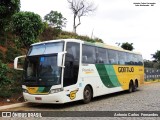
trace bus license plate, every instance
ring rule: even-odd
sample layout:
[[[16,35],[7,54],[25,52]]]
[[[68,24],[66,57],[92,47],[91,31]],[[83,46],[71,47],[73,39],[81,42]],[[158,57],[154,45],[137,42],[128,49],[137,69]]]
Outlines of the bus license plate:
[[[35,97],[35,100],[42,100],[42,98],[40,97]]]

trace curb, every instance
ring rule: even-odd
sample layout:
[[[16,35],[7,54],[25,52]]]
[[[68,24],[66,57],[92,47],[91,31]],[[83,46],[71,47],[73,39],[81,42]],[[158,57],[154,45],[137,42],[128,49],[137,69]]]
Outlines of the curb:
[[[27,106],[28,102],[22,102],[24,103],[19,103],[8,105],[0,106],[0,110],[3,110],[17,107]]]
[[[148,84],[160,82],[159,80],[155,80],[155,81],[144,82],[144,84]]]

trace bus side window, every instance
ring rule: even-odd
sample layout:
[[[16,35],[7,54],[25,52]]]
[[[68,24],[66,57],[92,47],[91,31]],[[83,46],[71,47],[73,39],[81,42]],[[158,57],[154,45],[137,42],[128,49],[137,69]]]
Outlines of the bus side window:
[[[126,53],[121,51],[119,51],[118,54],[118,64],[123,65],[125,64],[126,58]]]
[[[108,63],[108,57],[107,50],[103,48],[99,48],[98,46],[97,51],[97,63],[109,64]]]
[[[137,55],[138,63],[138,65],[143,65],[143,60],[142,55]]]
[[[109,48],[108,52],[109,64],[118,64],[118,52],[114,50],[110,50]]]
[[[127,65],[134,65],[133,56],[133,54],[129,53],[127,53],[126,64]]]
[[[87,61],[87,56],[82,56],[82,60],[85,64]]]
[[[94,46],[84,45],[82,47],[82,63],[95,64],[96,62],[96,54],[95,47]]]

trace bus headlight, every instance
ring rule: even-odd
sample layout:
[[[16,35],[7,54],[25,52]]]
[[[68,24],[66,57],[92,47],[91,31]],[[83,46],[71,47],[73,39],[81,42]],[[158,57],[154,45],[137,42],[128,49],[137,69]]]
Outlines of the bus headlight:
[[[49,93],[51,94],[56,93],[63,91],[63,88],[58,88],[56,89],[51,89]]]

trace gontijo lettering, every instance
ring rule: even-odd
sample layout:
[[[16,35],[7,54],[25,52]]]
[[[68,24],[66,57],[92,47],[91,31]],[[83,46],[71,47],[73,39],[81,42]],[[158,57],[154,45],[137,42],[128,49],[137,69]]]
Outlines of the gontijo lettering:
[[[128,72],[134,72],[134,67],[118,67],[118,71],[119,73]]]

